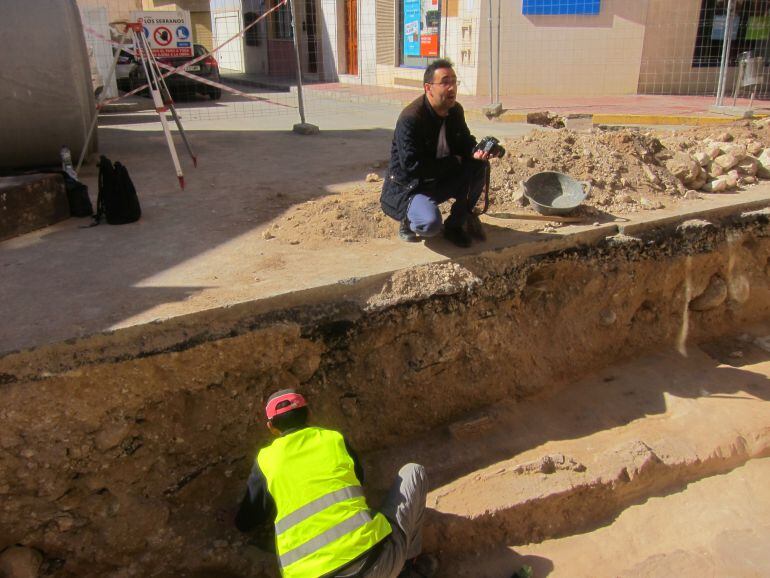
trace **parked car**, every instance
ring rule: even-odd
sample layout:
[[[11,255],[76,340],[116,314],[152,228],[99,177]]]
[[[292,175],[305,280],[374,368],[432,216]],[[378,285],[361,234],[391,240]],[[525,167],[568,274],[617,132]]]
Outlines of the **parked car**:
[[[221,99],[221,89],[207,85],[179,74],[174,74],[164,79],[172,95],[184,94],[188,95],[197,93],[207,95],[213,100]],[[212,54],[202,45],[194,44],[194,58],[206,55],[202,60],[192,65],[185,67],[185,71],[194,75],[219,83],[220,75],[218,63]],[[129,78],[132,89],[146,83],[145,72],[141,62],[137,62],[130,72]],[[179,58],[164,58],[157,58],[157,60],[170,66],[179,67],[191,59],[185,57]]]
[[[117,86],[119,90],[127,91],[130,90],[130,77],[131,73],[137,65],[136,60],[133,55],[125,51],[121,50],[116,66],[115,75]],[[128,49],[133,50],[133,43],[125,45]],[[117,49],[118,48],[113,48],[113,57]]]

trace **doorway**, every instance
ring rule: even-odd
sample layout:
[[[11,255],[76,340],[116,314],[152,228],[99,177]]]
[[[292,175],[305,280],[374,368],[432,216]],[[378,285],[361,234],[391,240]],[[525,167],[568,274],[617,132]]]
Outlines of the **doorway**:
[[[234,11],[233,13],[217,14],[214,18],[214,29],[215,43],[219,45],[236,35],[241,31],[240,18],[240,13]],[[244,72],[242,38],[237,38],[230,43],[218,52],[217,56],[221,68],[239,72]]]
[[[358,50],[357,27],[357,0],[345,0],[345,41],[347,70],[347,74],[354,75],[358,75]]]

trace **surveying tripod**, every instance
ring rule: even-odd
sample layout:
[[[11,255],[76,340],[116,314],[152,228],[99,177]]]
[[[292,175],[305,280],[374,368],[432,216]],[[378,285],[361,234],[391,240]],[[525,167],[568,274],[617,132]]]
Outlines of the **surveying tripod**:
[[[159,66],[150,48],[141,22],[126,23],[126,29],[130,31],[134,46],[134,52],[137,59],[141,62],[152,98],[163,128],[169,150],[181,188],[184,189],[184,177],[165,113],[170,111],[181,136],[195,167],[197,167],[197,159],[188,140]]]
[[[193,161],[193,165],[197,168],[197,159],[187,138],[159,66],[150,49],[141,22],[121,22],[110,23],[115,27],[119,25],[124,27],[120,34],[120,38],[105,85],[109,85],[115,73],[118,60],[122,50],[123,42],[129,32],[133,43],[133,52],[136,58],[141,61],[150,92],[154,102],[156,111],[159,116],[181,188],[184,189],[184,177],[169,128],[165,112],[170,111],[185,145]],[[106,94],[104,90],[97,100],[97,112],[93,118],[77,164],[76,173],[80,171],[98,120],[98,113]]]

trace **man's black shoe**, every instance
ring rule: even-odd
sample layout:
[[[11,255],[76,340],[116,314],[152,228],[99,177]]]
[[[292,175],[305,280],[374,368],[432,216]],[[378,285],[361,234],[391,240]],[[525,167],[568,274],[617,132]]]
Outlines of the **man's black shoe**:
[[[483,228],[483,224],[480,220],[479,216],[474,213],[470,213],[467,218],[467,222],[466,226],[468,234],[474,239],[481,241],[486,241],[487,236]]]
[[[414,242],[418,241],[418,237],[416,233],[411,230],[409,220],[405,217],[400,223],[398,235],[401,240],[408,242]]]
[[[449,226],[445,226],[444,231],[444,237],[455,245],[462,248],[466,248],[470,247],[472,242],[471,238],[465,230],[461,227]]]

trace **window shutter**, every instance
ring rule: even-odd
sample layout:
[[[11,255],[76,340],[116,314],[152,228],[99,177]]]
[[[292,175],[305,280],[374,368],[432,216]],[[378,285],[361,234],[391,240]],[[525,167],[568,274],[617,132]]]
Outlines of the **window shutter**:
[[[376,62],[379,64],[397,66],[395,49],[396,43],[395,6],[395,0],[376,0]]]

